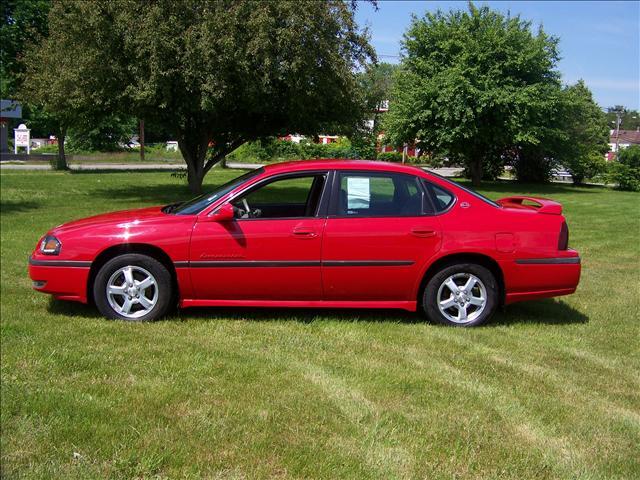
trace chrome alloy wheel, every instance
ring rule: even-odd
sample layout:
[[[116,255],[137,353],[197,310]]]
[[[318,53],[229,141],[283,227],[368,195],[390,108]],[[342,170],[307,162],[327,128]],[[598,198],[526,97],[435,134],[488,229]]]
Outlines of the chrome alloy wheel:
[[[115,271],[111,276],[107,282],[106,291],[108,302],[113,310],[124,317],[134,319],[139,318],[147,314],[153,309],[157,302],[159,293],[156,280],[150,272],[145,269],[138,266],[128,265]]]
[[[437,302],[439,310],[444,317],[455,323],[464,324],[472,322],[480,316],[484,310],[487,304],[487,292],[485,287],[481,280],[473,274],[467,273],[457,273],[444,280],[440,286],[437,293]]]

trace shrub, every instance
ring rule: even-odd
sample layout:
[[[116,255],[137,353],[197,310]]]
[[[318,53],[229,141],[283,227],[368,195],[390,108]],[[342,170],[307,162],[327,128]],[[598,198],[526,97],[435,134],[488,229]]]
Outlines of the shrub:
[[[611,183],[615,183],[620,190],[635,191],[640,191],[640,168],[633,168],[620,163],[612,163],[609,168],[609,174],[608,178]]]
[[[416,159],[416,163],[419,163],[425,165],[430,168],[434,169],[438,168],[442,168],[444,165],[444,158],[440,156],[423,156]]]
[[[42,154],[53,153],[57,153],[58,151],[58,146],[56,145],[44,145],[36,149],[32,149],[31,152],[33,153]]]
[[[635,168],[636,169],[640,168],[640,145],[635,145],[621,150],[618,156],[618,160],[621,164],[626,165],[631,168]]]
[[[245,143],[229,154],[226,158],[227,161],[232,161],[243,163],[261,163],[265,161],[269,158],[269,154],[260,141],[254,141]]]
[[[402,162],[402,153],[393,151],[394,152],[379,152],[377,155],[377,159],[381,161],[396,162]]]
[[[617,162],[610,164],[609,169],[609,181],[616,184],[618,189],[633,191],[640,191],[640,146],[632,146],[620,151]]]
[[[260,141],[247,142],[226,157],[227,161],[232,161],[252,163],[275,162],[290,160],[326,158],[341,158],[352,159],[367,158],[366,154],[369,148],[366,144],[362,148],[358,148],[345,138],[341,138],[336,142],[325,144],[314,143],[308,140],[297,143],[271,138]]]
[[[572,176],[574,184],[582,184],[587,179],[591,179],[606,172],[607,168],[607,165],[603,155],[598,152],[593,152],[581,158],[575,160],[566,168]]]

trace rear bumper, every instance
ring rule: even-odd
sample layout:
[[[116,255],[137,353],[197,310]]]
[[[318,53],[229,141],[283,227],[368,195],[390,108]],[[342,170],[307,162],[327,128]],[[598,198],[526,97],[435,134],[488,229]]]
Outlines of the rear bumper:
[[[571,294],[575,292],[579,283],[581,272],[581,260],[576,251],[569,250],[566,256],[550,258],[526,258],[518,259],[503,266],[506,287],[505,304]]]
[[[78,262],[54,260],[42,260],[29,257],[29,263],[28,268],[29,276],[33,282],[33,286],[34,290],[53,295],[56,299],[76,301],[87,304],[87,283],[90,271],[91,262]]]

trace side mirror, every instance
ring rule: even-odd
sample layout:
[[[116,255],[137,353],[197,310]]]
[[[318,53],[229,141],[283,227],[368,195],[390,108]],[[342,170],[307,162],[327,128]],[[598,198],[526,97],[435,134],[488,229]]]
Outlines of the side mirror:
[[[213,213],[206,218],[210,221],[221,222],[226,222],[233,221],[235,216],[233,207],[230,203],[226,203],[221,206]]]

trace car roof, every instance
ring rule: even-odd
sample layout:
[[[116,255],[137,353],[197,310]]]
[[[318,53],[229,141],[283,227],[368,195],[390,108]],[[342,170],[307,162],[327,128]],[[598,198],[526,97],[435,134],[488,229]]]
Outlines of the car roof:
[[[299,171],[333,169],[352,170],[381,171],[405,173],[413,175],[420,174],[424,175],[426,172],[422,169],[418,167],[396,163],[367,160],[333,159],[316,159],[312,160],[301,160],[265,165],[265,171],[269,173],[281,173]]]

